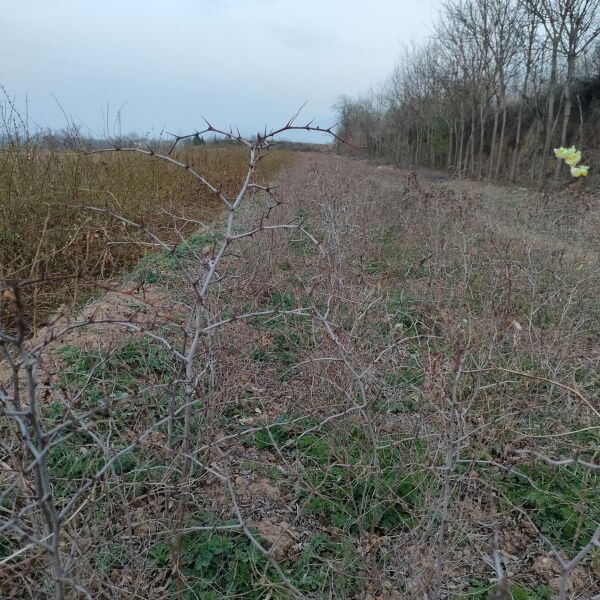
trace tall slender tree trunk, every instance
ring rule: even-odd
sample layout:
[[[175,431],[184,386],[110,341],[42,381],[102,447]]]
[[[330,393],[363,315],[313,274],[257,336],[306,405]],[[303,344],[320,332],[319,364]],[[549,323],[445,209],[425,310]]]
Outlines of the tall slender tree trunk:
[[[470,139],[471,143],[470,152],[470,175],[474,177],[475,171],[475,142],[476,126],[476,122],[475,103],[473,103],[471,114],[471,130]]]
[[[454,172],[457,173],[457,165],[461,160],[459,143],[459,133],[458,120],[455,120],[455,128],[454,137],[455,149],[454,153],[455,157],[454,163]]]
[[[572,109],[571,86],[571,81],[573,76],[575,60],[575,57],[571,51],[568,57],[568,64],[563,93],[564,101],[563,120],[561,132],[560,145],[564,147],[567,145],[567,141],[568,127],[570,120]],[[554,177],[554,181],[558,180],[561,171],[562,161],[556,161],[556,165]]]
[[[498,123],[499,119],[499,112],[497,104],[494,110],[494,118],[490,148],[488,168],[487,178],[490,179],[492,178],[494,162],[495,152],[495,148],[497,136]]]
[[[579,124],[578,143],[578,147],[581,147],[583,144],[583,135],[584,119],[583,112],[580,95],[577,93],[577,99],[579,111]]]
[[[548,104],[545,136],[540,169],[539,168],[538,184],[541,188],[546,176],[554,126],[554,113],[556,90],[558,52],[559,39],[555,37],[552,41],[551,66],[550,75],[548,97]]]
[[[500,140],[499,140],[497,156],[495,176],[495,181],[498,180],[502,162],[504,142],[505,138],[506,125],[507,117],[507,108],[505,98],[503,98],[502,122],[501,129]]]
[[[510,181],[513,182],[516,180],[520,146],[521,131],[522,127],[523,115],[523,104],[524,100],[522,99],[519,105],[518,115],[517,120],[517,126],[516,130],[515,141],[510,172]]]
[[[460,139],[458,155],[457,167],[457,171],[456,171],[459,176],[462,176],[463,170],[463,157],[464,149],[465,127],[464,102],[461,99],[460,120]]]
[[[529,182],[531,185],[534,181],[535,175],[540,158],[543,162],[544,158],[539,156],[539,153],[535,152],[533,155],[530,165]],[[534,147],[538,147],[538,138],[539,140],[540,144],[543,138],[543,127],[541,121],[536,120],[535,124],[534,139]]]
[[[485,137],[485,109],[483,96],[481,100],[480,111],[480,140],[479,145],[478,168],[478,179],[482,179],[483,169],[483,156]]]
[[[432,125],[429,129],[429,134],[430,156],[430,162],[431,166],[435,168],[436,164],[436,154],[435,149],[434,134],[433,127]]]
[[[454,150],[453,145],[453,129],[456,130],[456,120],[451,120],[451,118],[448,122],[448,132],[447,157],[447,162],[446,166],[447,170],[450,170],[452,165],[453,151]]]
[[[517,168],[519,159],[521,139],[522,132],[523,116],[524,105],[525,105],[527,94],[527,90],[529,75],[529,64],[528,64],[521,96],[521,100],[519,104],[515,142],[510,173],[510,179],[513,183],[517,177]]]

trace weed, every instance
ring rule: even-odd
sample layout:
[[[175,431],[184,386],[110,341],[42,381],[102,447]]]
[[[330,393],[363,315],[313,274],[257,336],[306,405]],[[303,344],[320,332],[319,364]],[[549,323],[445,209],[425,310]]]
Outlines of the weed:
[[[262,449],[269,449],[278,448],[284,445],[288,440],[293,441],[296,436],[302,432],[302,427],[309,428],[312,424],[311,419],[304,419],[294,420],[290,417],[286,415],[282,415],[267,429],[263,429],[257,432],[252,440],[255,445]]]
[[[69,411],[77,415],[80,410],[93,410],[98,419],[92,430],[97,433],[122,431],[129,435],[148,415],[160,416],[166,414],[165,397],[158,395],[158,402],[149,402],[152,397],[151,385],[156,382],[167,383],[174,377],[176,366],[173,356],[156,343],[143,339],[118,347],[112,353],[104,354],[98,350],[85,350],[76,346],[63,346],[57,352],[65,363],[57,384],[65,393],[67,398],[74,396],[79,398],[74,407],[55,400],[43,407],[44,418],[49,426],[62,421]],[[48,452],[48,464],[55,480],[55,492],[58,497],[64,496],[97,472],[107,458],[90,433],[80,430],[75,419],[69,433],[51,446]],[[114,463],[112,472],[122,476],[132,494],[136,496],[152,476],[148,470],[155,462],[141,448],[135,448],[120,456]],[[116,443],[110,450],[115,454],[121,449]]]
[[[266,477],[274,482],[280,482],[284,479],[285,475],[281,469],[274,465],[256,461],[244,461],[241,466],[243,471],[249,471],[258,475]]]
[[[147,314],[148,312],[148,308],[143,305],[139,303],[130,300],[126,300],[124,304],[126,307],[138,313]]]
[[[9,542],[8,538],[3,535],[1,536],[0,537],[0,560],[10,555],[12,546]]]
[[[288,244],[294,255],[302,257],[308,257],[313,256],[317,254],[317,249],[314,243],[308,238],[305,235],[300,234],[296,237],[290,237]]]
[[[269,306],[276,309],[288,311],[295,309],[297,301],[294,293],[281,290],[275,290],[271,295],[269,299]]]
[[[270,585],[275,598],[289,598],[289,593],[284,590],[281,579],[271,568],[265,556],[256,549],[244,534],[235,530],[225,531],[216,529],[185,534],[183,545],[183,571],[187,581],[186,598],[218,599],[226,597],[246,598],[258,600],[264,598],[264,585]],[[326,590],[335,590],[337,597],[346,597],[356,591],[362,568],[360,560],[348,541],[335,541],[323,532],[313,535],[305,545],[297,560],[288,560],[282,564],[287,576],[302,591],[310,593]],[[150,550],[150,559],[154,567],[163,568],[171,564],[171,547],[166,543],[160,542]],[[208,522],[215,521],[209,515]]]
[[[289,259],[285,259],[284,261],[280,263],[279,267],[282,271],[287,272],[291,271],[292,269],[292,264],[290,260]]]
[[[378,260],[369,260],[363,264],[363,268],[366,273],[370,275],[376,275],[380,274],[385,270],[385,266],[383,262]]]
[[[98,472],[105,463],[106,457],[90,435],[86,433],[74,432],[49,447],[47,456],[48,464],[54,483],[54,493],[57,498],[65,498]],[[120,455],[114,462],[109,474],[113,473],[121,477],[129,496],[134,498],[143,494],[153,480],[153,470],[159,463],[144,450],[139,448],[132,448],[127,452]],[[120,448],[116,445],[112,450],[113,454],[119,452]],[[156,471],[159,476],[165,470],[159,467]]]
[[[223,235],[219,233],[214,233],[210,231],[205,232],[195,233],[184,240],[176,247],[175,252],[179,257],[186,257],[192,254],[197,254],[202,252],[206,249],[209,250],[216,247],[219,242],[223,240]]]
[[[103,400],[120,399],[126,396],[138,394],[153,382],[169,383],[173,379],[176,368],[176,363],[173,356],[157,343],[144,338],[124,345],[105,356],[100,350],[87,351],[75,346],[64,346],[57,351],[66,363],[65,369],[60,373],[60,385],[69,393],[82,392],[83,406],[98,406]]]
[[[259,362],[273,361],[288,365],[296,363],[300,355],[313,347],[313,340],[311,336],[311,331],[308,325],[309,321],[309,316],[292,314],[294,315],[279,315],[256,318],[250,321],[250,325],[255,328],[269,331],[269,345],[253,349],[251,356],[252,360]],[[280,290],[274,290],[269,299],[269,307],[284,311],[291,311],[298,307],[298,299],[294,293]]]
[[[130,564],[131,559],[127,547],[116,545],[110,547],[100,549],[95,556],[95,566],[103,573],[109,572],[115,569],[121,569]]]
[[[398,291],[391,294],[385,305],[385,310],[392,326],[402,325],[406,330],[416,327],[418,320],[412,308],[415,301],[411,296],[402,291]]]
[[[186,598],[190,599],[201,598],[207,600],[216,600],[226,597],[246,598],[258,600],[263,597],[260,584],[268,577],[268,561],[251,543],[245,535],[237,531],[227,532],[216,530],[192,532],[185,535],[183,541],[183,559],[182,570],[187,580]],[[171,565],[171,548],[169,544],[162,542],[151,548],[150,557],[153,565],[159,569]]]
[[[420,473],[404,472],[400,466],[406,462],[407,447],[393,444],[374,450],[360,427],[353,426],[349,432],[332,428],[325,428],[317,432],[301,435],[310,425],[302,420],[287,426],[288,420],[283,416],[278,422],[282,425],[256,433],[254,441],[260,448],[279,448],[286,447],[294,450],[302,467],[300,492],[306,512],[320,516],[327,522],[352,533],[362,530],[377,528],[387,532],[410,525],[421,502],[421,492],[426,483],[426,477]],[[424,452],[424,448],[413,447],[413,452],[419,454]]]
[[[468,591],[452,596],[453,600],[491,600],[496,597],[495,592],[495,586],[486,581],[474,579],[470,581],[470,583]],[[552,592],[550,588],[546,586],[540,586],[533,589],[517,584],[511,586],[509,591],[508,600],[549,600],[552,596]]]
[[[360,558],[354,549],[351,541],[345,538],[335,542],[329,535],[322,533],[317,533],[312,535],[304,547],[297,563],[293,565],[293,581],[298,588],[304,591],[325,594],[326,592],[334,597],[345,598],[350,597],[358,591],[363,568]]]
[[[307,512],[319,515],[336,526],[351,532],[377,528],[387,533],[411,525],[422,501],[421,491],[425,483],[424,475],[403,471],[401,466],[406,460],[406,448],[391,446],[375,450],[371,448],[363,432],[356,428],[348,435],[341,437],[334,434],[327,437],[306,435],[298,441],[303,450],[302,460],[305,468],[303,473],[305,505]]]
[[[96,473],[104,463],[104,456],[101,450],[91,442],[90,438],[84,434],[73,434],[69,437],[64,439],[59,443],[52,445],[49,450],[47,456],[48,465],[54,479],[54,495],[59,498],[66,497],[80,485]]]
[[[177,260],[171,253],[161,252],[159,253],[146,255],[139,260],[137,266],[133,269],[132,276],[133,280],[140,283],[149,284],[154,284],[161,283],[167,280],[170,274],[173,274],[177,268]]]
[[[250,355],[251,360],[258,362],[266,362],[269,360],[269,356],[266,350],[261,347],[253,349]]]
[[[416,368],[406,367],[396,372],[386,373],[384,377],[385,383],[393,388],[410,388],[422,386],[424,376],[422,371]]]
[[[510,473],[498,483],[508,499],[516,505],[526,510],[540,531],[560,547],[570,550],[579,546],[582,541],[590,538],[600,517],[600,512],[597,501],[600,496],[600,475],[578,466],[571,466],[554,468],[544,464],[537,463],[532,465],[522,464],[514,468],[518,473]]]

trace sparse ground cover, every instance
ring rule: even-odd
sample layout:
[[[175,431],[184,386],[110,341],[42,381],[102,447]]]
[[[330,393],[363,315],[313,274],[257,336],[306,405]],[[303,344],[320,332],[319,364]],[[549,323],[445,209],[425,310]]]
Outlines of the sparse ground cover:
[[[34,337],[32,344],[49,339],[38,395],[45,424],[57,439],[47,454],[59,509],[72,502],[63,542],[71,579],[96,598],[352,598],[543,599],[557,597],[564,564],[592,540],[600,522],[598,453],[600,449],[598,274],[599,199],[580,189],[551,195],[406,173],[332,155],[299,154],[277,178],[277,201],[258,192],[250,198],[237,224],[238,232],[277,223],[301,223],[320,244],[316,245],[299,230],[263,230],[237,244],[226,256],[206,307],[212,322],[222,322],[202,348],[203,372],[188,425],[175,408],[181,404],[183,372],[174,350],[185,341],[187,306],[194,302],[181,271],[203,275],[224,237],[221,216],[196,229],[176,251],[145,255],[110,295],[85,307],[79,321],[113,321],[88,333],[75,328],[53,343],[53,332],[73,322],[68,317]],[[10,532],[0,543],[1,597],[51,597],[52,587],[43,550],[35,546],[18,554],[27,542]],[[13,426],[3,423],[3,517],[24,508],[28,482],[19,469],[20,452]],[[600,555],[596,547],[569,573],[566,598],[589,599],[600,591]],[[190,427],[192,446],[184,447],[183,430]],[[181,471],[187,457],[191,470]]]

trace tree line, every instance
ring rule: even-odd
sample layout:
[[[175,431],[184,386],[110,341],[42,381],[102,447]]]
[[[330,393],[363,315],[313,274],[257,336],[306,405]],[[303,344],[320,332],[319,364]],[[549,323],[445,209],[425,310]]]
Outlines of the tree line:
[[[564,166],[553,160],[552,147],[574,145],[583,148],[587,156],[600,153],[600,0],[446,0],[433,26],[434,34],[424,44],[404,49],[391,75],[379,88],[360,98],[341,97],[337,104],[341,135],[357,146],[364,147],[370,155],[399,163],[449,169],[457,175],[492,180],[501,178],[541,183],[549,178],[558,179]]]

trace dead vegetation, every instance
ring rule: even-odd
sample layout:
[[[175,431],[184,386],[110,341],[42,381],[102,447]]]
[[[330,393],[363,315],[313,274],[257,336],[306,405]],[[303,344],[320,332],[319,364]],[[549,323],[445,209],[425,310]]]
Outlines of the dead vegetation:
[[[37,139],[16,137],[0,151],[0,279],[5,282],[16,280],[29,287],[24,306],[29,328],[34,329],[41,325],[65,302],[71,307],[88,298],[90,290],[97,280],[108,280],[135,266],[141,257],[153,250],[149,240],[125,228],[122,222],[109,220],[83,207],[90,206],[106,208],[132,220],[142,222],[169,243],[176,244],[199,228],[197,223],[213,218],[221,209],[218,198],[192,177],[183,175],[176,166],[166,166],[132,153],[87,154],[76,140],[71,151],[55,149]],[[236,145],[216,145],[190,146],[177,152],[174,158],[201,172],[225,193],[232,194],[238,189],[246,173],[246,153]],[[290,160],[284,151],[271,154],[260,166],[258,181],[264,181]]]
[[[77,314],[65,314],[30,338],[1,331],[5,365],[1,390],[0,596],[10,598],[388,598],[590,598],[600,590],[598,449],[600,440],[598,317],[598,200],[585,192],[544,195],[519,188],[483,187],[462,182],[429,182],[419,174],[377,169],[365,163],[324,154],[298,154],[291,166],[277,176],[277,191],[252,184],[253,168],[271,138],[248,143],[251,169],[239,194],[224,193],[223,212],[207,224],[188,219],[176,249],[161,241],[174,239],[155,223],[119,225],[150,241],[156,249],[120,280],[108,296]],[[19,323],[19,292],[6,302]],[[147,159],[153,174],[166,166]]]

